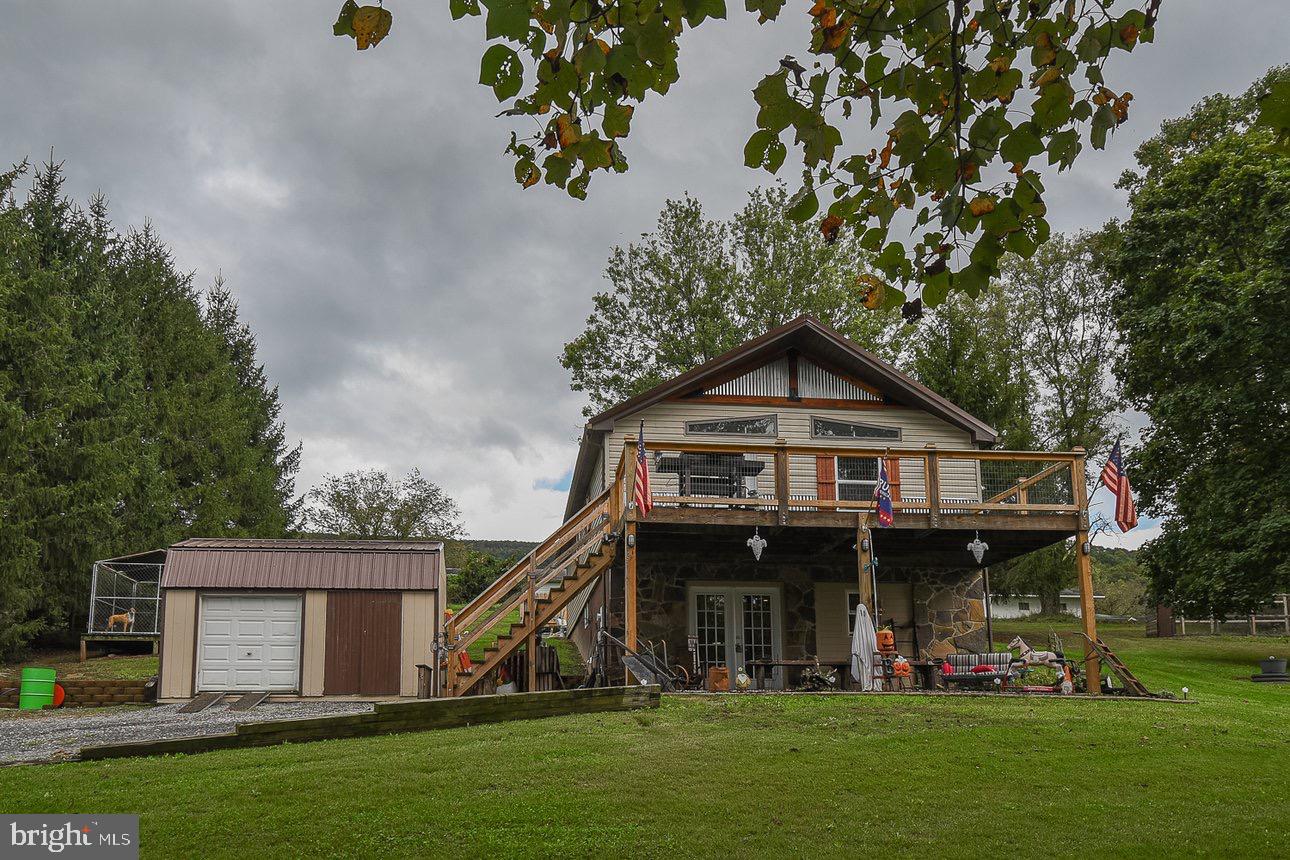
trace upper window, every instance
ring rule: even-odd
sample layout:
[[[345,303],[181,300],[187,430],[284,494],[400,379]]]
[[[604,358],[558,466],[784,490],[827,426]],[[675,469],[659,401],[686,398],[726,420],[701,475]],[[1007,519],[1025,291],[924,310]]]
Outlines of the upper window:
[[[712,434],[774,437],[777,433],[777,416],[773,415],[733,418],[725,418],[686,422],[685,429],[687,434]]]
[[[836,476],[837,498],[841,500],[862,501],[874,498],[879,471],[877,458],[869,457],[836,457]]]
[[[902,437],[899,428],[879,427],[840,420],[812,417],[812,436],[819,438],[854,438],[888,440],[898,440]]]

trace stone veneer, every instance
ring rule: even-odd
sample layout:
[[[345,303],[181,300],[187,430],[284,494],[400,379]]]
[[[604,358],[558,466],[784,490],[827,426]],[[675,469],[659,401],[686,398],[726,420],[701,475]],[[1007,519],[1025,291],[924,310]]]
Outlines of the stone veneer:
[[[740,552],[652,551],[642,549],[638,558],[638,636],[643,641],[665,641],[672,662],[687,662],[687,583],[692,582],[768,582],[780,586],[782,598],[784,657],[793,658],[816,655],[814,586],[816,582],[855,582],[855,553],[848,547],[841,551],[819,555],[764,559],[757,564]],[[913,582],[914,618],[920,657],[941,657],[956,650],[987,651],[983,579],[979,569],[880,568],[882,582]]]
[[[914,583],[914,618],[921,656],[939,659],[958,650],[980,652],[990,651],[986,628],[984,581],[981,571],[970,569],[905,568],[901,571],[903,580]]]

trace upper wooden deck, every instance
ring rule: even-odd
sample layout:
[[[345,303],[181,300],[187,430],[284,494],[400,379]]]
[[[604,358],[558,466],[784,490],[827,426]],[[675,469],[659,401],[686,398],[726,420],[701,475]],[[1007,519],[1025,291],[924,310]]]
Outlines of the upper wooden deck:
[[[937,448],[866,448],[754,443],[645,442],[654,508],[646,519],[653,523],[822,527],[854,527],[861,515],[875,511],[873,492],[878,460],[886,459],[896,515],[894,528],[905,530],[967,530],[1048,531],[1069,536],[1087,525],[1083,508],[1084,452],[1043,452]],[[634,468],[621,469],[621,505],[629,521],[642,519],[630,502],[634,495]],[[625,444],[621,459],[629,465],[635,457],[635,440]]]

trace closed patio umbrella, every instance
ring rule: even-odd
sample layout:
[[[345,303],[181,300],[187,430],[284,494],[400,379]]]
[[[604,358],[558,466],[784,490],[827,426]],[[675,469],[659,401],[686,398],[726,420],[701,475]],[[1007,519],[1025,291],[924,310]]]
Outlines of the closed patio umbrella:
[[[875,687],[874,682],[874,655],[876,651],[876,632],[867,607],[862,601],[857,605],[855,624],[851,646],[851,672],[853,680],[858,682],[862,691],[873,691]]]

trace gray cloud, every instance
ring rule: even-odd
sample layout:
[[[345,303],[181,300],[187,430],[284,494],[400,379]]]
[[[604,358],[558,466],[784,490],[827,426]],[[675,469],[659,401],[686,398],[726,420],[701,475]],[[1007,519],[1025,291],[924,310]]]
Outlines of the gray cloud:
[[[784,53],[804,54],[806,18],[787,8],[783,23],[761,26],[731,3],[732,21],[711,23],[684,37],[679,85],[638,109],[627,153],[633,169],[623,177],[597,177],[583,204],[543,186],[521,193],[501,152],[509,132],[490,91],[476,84],[483,37],[481,21],[450,22],[445,4],[393,3],[395,30],[377,49],[360,54],[329,32],[337,3],[146,3],[26,3],[8,11],[1,35],[0,159],[41,158],[52,144],[68,167],[68,192],[80,198],[104,190],[119,224],[152,221],[203,285],[222,270],[260,340],[262,357],[281,389],[289,432],[306,443],[302,487],[328,472],[359,466],[420,467],[461,501],[472,534],[540,538],[557,521],[564,502],[558,484],[572,462],[581,406],[556,358],[563,343],[578,333],[610,247],[650,229],[665,198],[692,192],[715,215],[728,215],[765,176],[741,167],[741,151],[756,114],[749,91]],[[1107,152],[1086,155],[1073,172],[1048,178],[1050,211],[1058,229],[1093,227],[1123,212],[1123,197],[1111,187],[1139,140],[1210,92],[1238,91],[1283,56],[1290,23],[1258,2],[1168,4],[1154,45],[1114,58],[1110,80],[1135,92],[1132,115]]]

